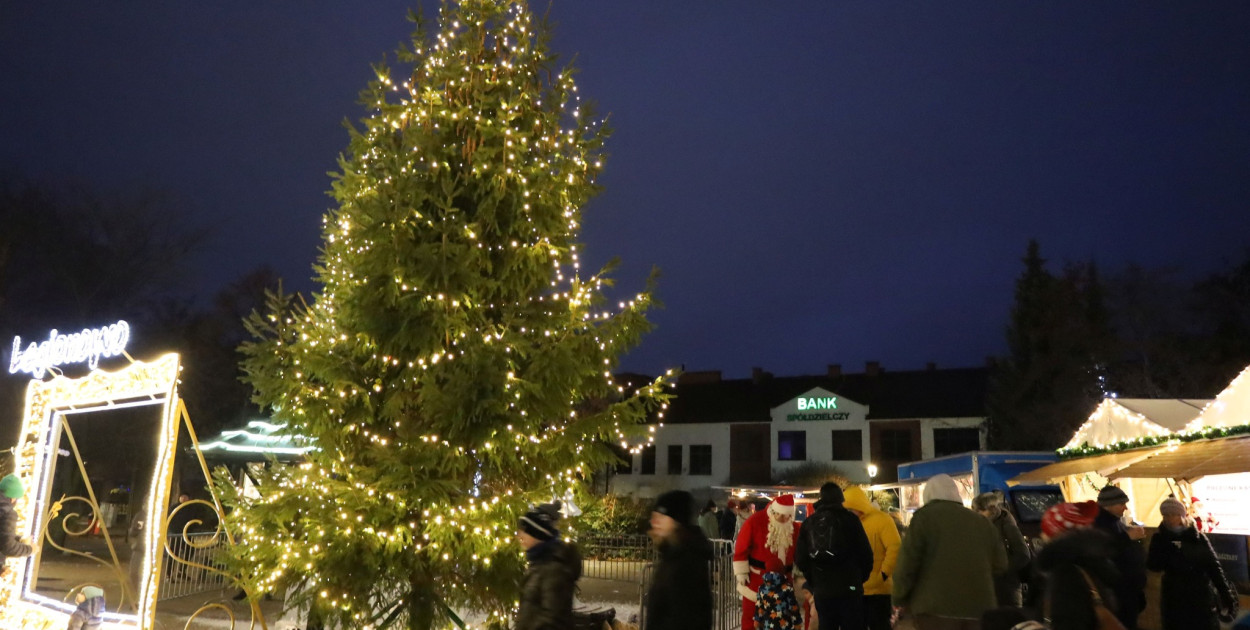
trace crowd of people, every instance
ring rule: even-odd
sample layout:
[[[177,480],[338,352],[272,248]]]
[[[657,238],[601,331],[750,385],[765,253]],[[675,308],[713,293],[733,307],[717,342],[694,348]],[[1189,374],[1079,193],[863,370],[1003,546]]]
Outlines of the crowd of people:
[[[930,477],[903,537],[895,520],[877,507],[862,488],[826,483],[806,520],[796,522],[794,498],[788,494],[754,505],[732,501],[721,510],[711,501],[700,510],[690,492],[666,492],[655,501],[648,530],[659,551],[645,605],[645,630],[712,630],[713,619],[712,539],[734,540],[733,575],[742,603],[741,630],[889,630],[905,617],[916,630],[1135,630],[1145,605],[1146,571],[1162,572],[1160,598],[1162,630],[1215,630],[1238,615],[1238,594],[1226,578],[1209,541],[1174,497],[1162,502],[1159,528],[1147,542],[1143,526],[1125,521],[1128,496],[1114,485],[1101,489],[1097,501],[1056,504],[1043,514],[1040,549],[1031,548],[999,493],[977,496],[966,508],[957,483],[947,475]],[[552,506],[538,506],[520,520],[518,536],[530,560],[516,630],[566,629],[581,565],[575,549],[560,540]]]

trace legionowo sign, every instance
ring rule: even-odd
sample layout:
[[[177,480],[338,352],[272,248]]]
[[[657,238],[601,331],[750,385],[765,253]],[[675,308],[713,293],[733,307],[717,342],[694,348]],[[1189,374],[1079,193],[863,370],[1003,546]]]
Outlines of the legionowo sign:
[[[21,336],[14,337],[9,372],[13,374],[24,372],[39,380],[52,367],[85,362],[91,370],[97,369],[100,359],[118,356],[124,352],[130,335],[129,325],[126,321],[120,320],[114,324],[93,329],[84,329],[78,332],[63,334],[53,328],[45,341],[39,342],[31,341],[24,350]]]

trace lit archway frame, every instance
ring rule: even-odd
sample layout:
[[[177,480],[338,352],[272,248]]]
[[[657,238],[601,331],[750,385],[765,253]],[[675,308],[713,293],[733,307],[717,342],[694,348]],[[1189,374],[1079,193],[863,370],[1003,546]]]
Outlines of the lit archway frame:
[[[15,471],[27,488],[26,495],[16,503],[19,536],[41,545],[49,506],[53,459],[58,450],[63,414],[108,410],[139,404],[161,405],[161,420],[158,447],[146,509],[148,515],[163,515],[170,490],[179,421],[185,417],[185,409],[178,397],[179,355],[167,354],[151,362],[136,362],[116,372],[97,370],[82,378],[72,379],[61,376],[46,381],[32,380],[27,388],[23,423],[15,453]],[[17,566],[12,561],[0,580],[0,627],[7,629],[58,629],[66,627],[74,605],[34,593],[34,556]],[[162,525],[147,528],[143,570],[137,600],[137,614],[104,613],[104,628],[150,628],[154,626],[158,582],[163,555],[164,519],[153,520]]]

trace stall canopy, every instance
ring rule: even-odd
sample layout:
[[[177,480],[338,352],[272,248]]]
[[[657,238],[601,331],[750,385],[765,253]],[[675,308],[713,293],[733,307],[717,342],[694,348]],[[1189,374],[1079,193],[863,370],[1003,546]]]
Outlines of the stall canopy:
[[[1247,367],[1231,382],[1227,388],[1205,407],[1202,411],[1185,429],[1195,431],[1205,428],[1222,427],[1235,427],[1250,424],[1250,367]]]
[[[1130,478],[1169,478],[1181,480],[1194,480],[1204,476],[1242,473],[1250,470],[1250,436],[1220,439],[1204,440],[1176,445],[1146,459],[1140,460],[1107,475],[1109,479]]]
[[[1063,448],[1076,448],[1086,444],[1098,448],[1132,439],[1163,436],[1184,430],[1212,400],[1180,399],[1141,399],[1105,398]]]
[[[1042,483],[1070,476],[1093,472],[1105,477],[1166,450],[1168,447],[1152,447],[1059,461],[1018,475],[1008,481],[1012,485],[1023,483]]]

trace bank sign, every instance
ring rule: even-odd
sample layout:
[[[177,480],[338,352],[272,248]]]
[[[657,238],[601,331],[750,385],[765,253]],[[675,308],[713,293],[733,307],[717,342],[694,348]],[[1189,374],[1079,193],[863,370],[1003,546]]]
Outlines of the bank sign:
[[[850,421],[853,416],[863,415],[862,405],[842,398],[821,388],[816,388],[797,397],[774,410],[773,418],[790,422],[839,421]]]

